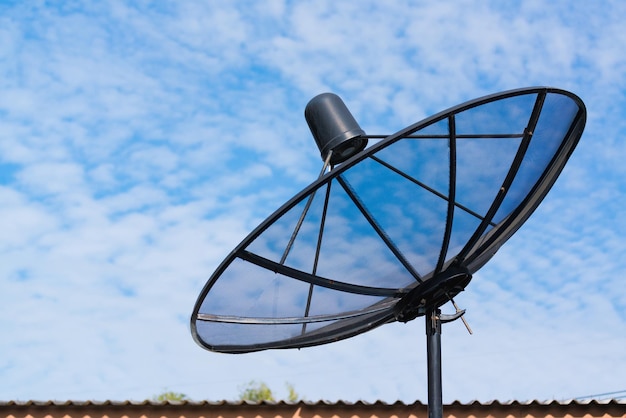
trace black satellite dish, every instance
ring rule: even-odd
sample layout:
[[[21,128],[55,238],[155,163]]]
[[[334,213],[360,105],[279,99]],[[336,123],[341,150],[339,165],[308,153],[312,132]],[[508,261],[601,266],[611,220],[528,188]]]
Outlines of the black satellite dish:
[[[508,91],[470,101],[430,117],[391,135],[366,135],[338,96],[328,93],[317,96],[306,107],[305,116],[325,162],[319,178],[278,209],[237,246],[215,271],[201,292],[191,318],[191,330],[196,343],[209,350],[228,353],[243,353],[269,349],[306,347],[337,341],[365,332],[386,323],[426,316],[429,375],[429,416],[441,416],[440,323],[460,318],[465,313],[457,308],[454,315],[442,315],[439,309],[467,286],[473,274],[493,256],[501,245],[525,222],[549,191],[582,135],[587,115],[582,100],[568,91],[541,87]],[[368,138],[382,139],[366,149]]]

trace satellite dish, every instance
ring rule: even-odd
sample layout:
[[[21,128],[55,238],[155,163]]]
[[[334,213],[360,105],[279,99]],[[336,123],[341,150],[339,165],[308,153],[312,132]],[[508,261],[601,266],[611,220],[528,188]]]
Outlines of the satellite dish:
[[[312,346],[344,339],[394,321],[404,322],[426,315],[429,350],[429,405],[431,400],[431,364],[435,386],[440,385],[439,345],[440,323],[463,316],[463,310],[447,317],[438,310],[465,288],[474,274],[531,215],[552,186],[581,137],[587,117],[582,99],[569,92],[553,88],[538,87],[508,91],[469,101],[425,119],[390,135],[366,135],[338,96],[328,93],[313,98],[304,113],[325,163],[318,179],[283,205],[245,238],[219,266],[202,290],[191,317],[191,330],[196,343],[209,350],[230,353]],[[433,388],[433,402],[441,403],[440,389]],[[381,139],[366,149],[367,139]]]

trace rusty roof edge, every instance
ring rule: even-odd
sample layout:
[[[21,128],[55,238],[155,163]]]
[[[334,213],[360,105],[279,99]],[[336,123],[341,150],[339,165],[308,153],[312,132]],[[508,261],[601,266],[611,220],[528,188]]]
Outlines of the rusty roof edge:
[[[283,401],[267,402],[269,401],[253,402],[240,400],[236,401],[210,401],[206,400],[198,401],[191,400],[173,401],[155,401],[151,400],[135,401],[130,400],[120,401],[107,400],[103,401],[96,401],[90,400],[82,401],[64,400],[66,401],[50,400],[45,401],[30,400],[26,401],[0,401],[0,407],[86,407],[180,407],[185,406],[192,407],[205,406],[228,407],[255,406],[294,406],[298,405],[334,407],[341,406],[415,407],[427,405],[419,401],[408,403],[397,401],[390,403],[378,400],[373,402],[360,400],[352,402],[342,400],[334,401],[323,400],[315,401],[308,401],[304,400],[293,402]],[[514,400],[504,401],[494,400],[483,402],[476,400],[468,402],[463,402],[456,400],[443,406],[470,407],[521,406],[566,406],[589,405],[626,405],[626,399],[579,400],[573,399],[571,400],[536,400],[522,401]]]

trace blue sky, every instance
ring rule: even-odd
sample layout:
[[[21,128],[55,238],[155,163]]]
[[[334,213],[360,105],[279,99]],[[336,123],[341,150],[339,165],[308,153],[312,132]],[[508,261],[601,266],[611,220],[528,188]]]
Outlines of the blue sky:
[[[511,88],[544,85],[570,90],[585,101],[589,113],[585,134],[557,183],[535,214],[483,269],[457,299],[475,333],[470,337],[460,323],[446,324],[442,334],[444,401],[563,399],[613,392],[626,396],[626,290],[620,277],[626,268],[626,222],[622,215],[626,201],[626,147],[622,144],[626,112],[626,2],[528,1],[520,2],[350,1],[112,2],[5,2],[0,5],[0,372],[0,400],[142,400],[166,390],[181,392],[196,400],[236,399],[240,387],[252,379],[264,381],[280,395],[289,381],[306,400],[427,401],[424,321],[390,325],[339,343],[301,350],[273,351],[237,356],[205,352],[191,340],[188,322],[197,294],[220,261],[264,218],[315,178],[322,163],[303,116],[304,107],[313,96],[329,90],[341,96],[367,134],[390,133],[463,101]]]

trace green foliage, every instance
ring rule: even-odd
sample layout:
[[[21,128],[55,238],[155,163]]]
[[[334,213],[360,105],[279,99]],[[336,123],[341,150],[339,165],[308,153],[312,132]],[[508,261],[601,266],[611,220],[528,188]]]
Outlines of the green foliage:
[[[263,401],[274,402],[276,401],[276,396],[266,383],[262,382],[252,381],[240,389],[239,400],[258,403]],[[289,383],[285,384],[288,392],[287,397],[287,401],[292,402],[296,402],[299,400],[299,396],[294,387]]]
[[[182,393],[179,393],[171,391],[166,391],[162,393],[151,398],[155,401],[161,402],[172,401],[183,401],[188,399],[186,395]]]
[[[287,400],[290,402],[296,402],[299,400],[299,396],[295,389],[291,383],[286,383],[286,384],[288,391],[288,395]]]
[[[250,381],[247,386],[240,390],[239,400],[240,400],[258,403],[264,401],[275,401],[273,394],[270,388],[263,382]]]

